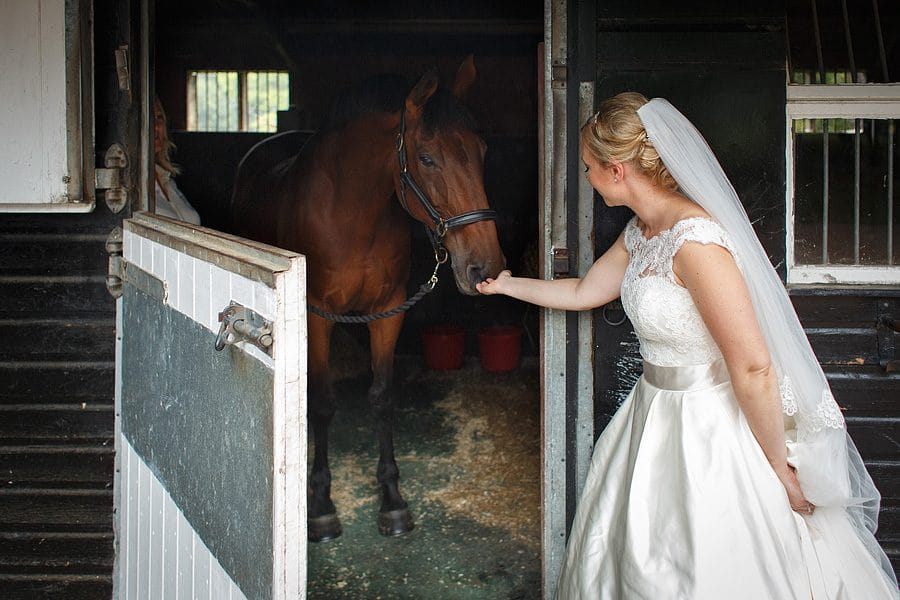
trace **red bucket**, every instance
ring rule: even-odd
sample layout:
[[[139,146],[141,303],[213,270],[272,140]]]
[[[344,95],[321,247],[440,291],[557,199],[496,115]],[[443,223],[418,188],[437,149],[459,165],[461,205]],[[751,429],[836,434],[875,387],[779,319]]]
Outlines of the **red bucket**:
[[[484,370],[490,372],[507,372],[516,369],[519,365],[521,350],[521,328],[514,326],[491,326],[482,328],[479,332],[479,341],[480,363]]]
[[[455,325],[444,324],[428,326],[424,329],[422,335],[424,359],[426,368],[433,370],[447,370],[460,369],[463,365],[464,331],[462,327]]]

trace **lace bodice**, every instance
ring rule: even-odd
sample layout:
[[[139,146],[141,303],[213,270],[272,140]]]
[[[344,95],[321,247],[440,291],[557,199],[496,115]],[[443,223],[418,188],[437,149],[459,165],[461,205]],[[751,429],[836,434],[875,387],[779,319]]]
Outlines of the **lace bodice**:
[[[726,233],[718,223],[704,217],[694,217],[680,220],[672,227],[646,240],[634,217],[625,228],[624,242],[631,257],[621,286],[621,300],[640,340],[640,352],[645,361],[662,366],[677,366],[707,364],[721,357],[721,353],[705,325],[688,291],[676,282],[672,269],[672,259],[685,242],[690,241],[706,244],[717,244],[734,253]]]

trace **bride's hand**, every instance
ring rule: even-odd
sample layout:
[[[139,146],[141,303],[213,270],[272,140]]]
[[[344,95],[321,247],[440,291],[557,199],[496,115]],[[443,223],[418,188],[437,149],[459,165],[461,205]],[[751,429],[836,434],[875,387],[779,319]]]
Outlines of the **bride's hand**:
[[[815,509],[815,506],[807,500],[802,491],[794,468],[788,465],[784,471],[778,474],[779,479],[784,486],[792,509],[796,512],[805,515],[811,515]]]
[[[481,294],[488,295],[502,293],[500,289],[502,279],[510,278],[512,273],[508,270],[503,270],[498,274],[496,279],[492,278],[488,278],[481,282],[476,284],[476,288]]]

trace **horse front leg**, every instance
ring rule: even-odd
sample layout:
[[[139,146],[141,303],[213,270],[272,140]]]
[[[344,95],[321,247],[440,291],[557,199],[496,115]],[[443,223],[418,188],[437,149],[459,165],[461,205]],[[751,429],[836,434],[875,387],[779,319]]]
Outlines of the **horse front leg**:
[[[371,322],[369,326],[373,374],[373,381],[368,393],[368,399],[375,414],[377,436],[379,447],[379,460],[377,470],[377,477],[382,497],[382,501],[378,517],[378,527],[381,534],[387,536],[397,536],[411,531],[415,526],[406,501],[402,497],[399,488],[399,471],[394,455],[393,432],[393,365],[395,348],[403,320],[402,314],[387,319]]]
[[[313,435],[314,448],[313,463],[309,479],[310,492],[307,511],[308,540],[312,542],[326,541],[339,537],[342,533],[342,528],[330,495],[331,487],[331,476],[328,454],[328,432],[335,410],[335,399],[329,369],[329,343],[334,324],[315,316],[309,316],[309,351],[308,356],[309,380],[308,415]]]

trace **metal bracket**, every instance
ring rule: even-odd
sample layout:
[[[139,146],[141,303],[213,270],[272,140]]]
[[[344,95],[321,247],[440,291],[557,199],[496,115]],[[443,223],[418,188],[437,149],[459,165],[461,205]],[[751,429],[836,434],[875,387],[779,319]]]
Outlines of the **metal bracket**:
[[[570,272],[570,258],[568,248],[557,247],[552,249],[552,260],[553,278],[565,278],[569,276]]]
[[[128,179],[127,169],[128,165],[127,156],[123,147],[119,143],[114,143],[107,150],[104,157],[104,168],[95,168],[95,189],[104,191],[104,198],[109,209],[114,213],[118,213],[126,206],[128,199],[128,193],[125,183]]]
[[[120,45],[114,52],[116,66],[116,70],[119,89],[124,92],[130,92],[130,74],[129,63],[128,44]]]
[[[121,227],[116,227],[110,233],[105,244],[106,250],[109,255],[108,271],[106,279],[106,286],[108,291],[113,297],[117,299],[121,297],[124,290],[125,268],[125,260],[123,256],[123,233]]]
[[[215,350],[222,351],[226,345],[241,342],[246,342],[254,345],[270,355],[273,342],[272,323],[254,311],[232,301],[218,316],[221,326],[215,342]]]
[[[900,359],[896,358],[896,351],[895,336],[900,330],[900,321],[889,314],[884,313],[878,316],[876,327],[879,361],[880,366],[888,373],[900,372]]]

